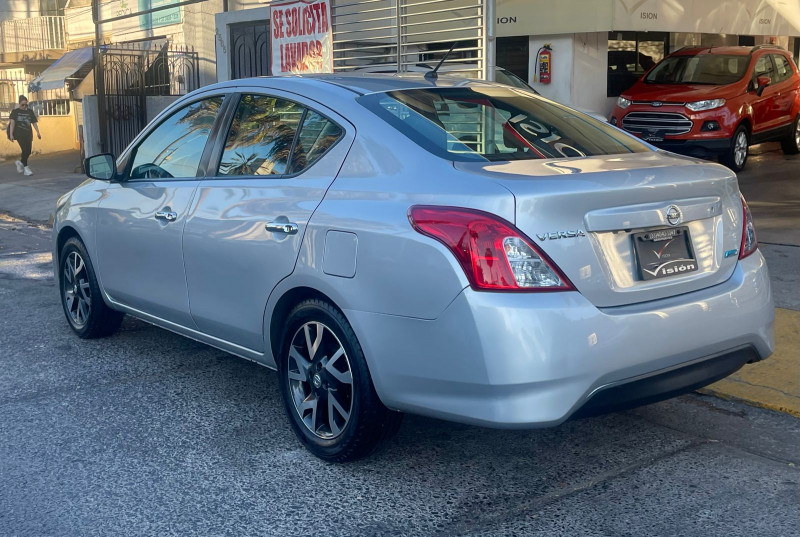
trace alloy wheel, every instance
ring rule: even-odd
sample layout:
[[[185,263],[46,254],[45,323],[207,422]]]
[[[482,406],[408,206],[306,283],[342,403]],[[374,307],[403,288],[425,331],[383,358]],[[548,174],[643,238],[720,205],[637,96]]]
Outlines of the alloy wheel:
[[[346,351],[337,337],[327,326],[319,322],[306,322],[295,332],[289,350],[288,366],[286,371],[290,391],[296,412],[308,430],[318,437],[327,440],[335,438],[341,434],[349,422],[352,411],[353,399],[353,379],[351,367]]]
[[[78,328],[83,327],[88,320],[91,310],[91,293],[89,279],[86,264],[78,252],[73,251],[69,253],[63,267],[63,291],[66,308],[72,322]]]
[[[735,142],[734,155],[734,160],[737,167],[743,166],[747,156],[748,148],[747,134],[743,131],[738,134]]]

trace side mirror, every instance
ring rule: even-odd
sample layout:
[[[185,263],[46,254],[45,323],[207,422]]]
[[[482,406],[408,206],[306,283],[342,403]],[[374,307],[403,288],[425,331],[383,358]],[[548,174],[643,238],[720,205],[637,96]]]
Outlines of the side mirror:
[[[85,170],[87,175],[91,178],[105,181],[109,181],[115,178],[116,174],[116,167],[113,155],[109,154],[101,154],[90,157],[85,160]]]
[[[771,79],[767,76],[761,76],[757,78],[757,87],[756,91],[758,96],[762,95],[765,88],[771,84]]]

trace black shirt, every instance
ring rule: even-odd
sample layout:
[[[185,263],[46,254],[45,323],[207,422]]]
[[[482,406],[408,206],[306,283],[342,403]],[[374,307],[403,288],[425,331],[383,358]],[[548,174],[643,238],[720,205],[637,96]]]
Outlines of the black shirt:
[[[32,135],[32,124],[37,123],[38,119],[33,111],[29,109],[25,110],[18,108],[12,111],[9,117],[10,119],[15,121],[15,135],[19,132]]]

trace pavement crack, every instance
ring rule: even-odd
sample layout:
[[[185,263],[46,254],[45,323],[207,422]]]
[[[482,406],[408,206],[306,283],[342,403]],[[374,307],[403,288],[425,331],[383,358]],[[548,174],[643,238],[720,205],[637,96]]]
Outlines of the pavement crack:
[[[760,384],[756,384],[740,379],[736,378],[728,377],[727,381],[738,383],[746,385],[753,387],[767,389],[779,393],[788,397],[797,399],[800,395],[790,393],[775,387],[765,386]]]
[[[498,521],[508,521],[531,511],[539,511],[551,504],[612,480],[622,477],[644,468],[652,466],[662,460],[669,458],[706,443],[698,440],[689,440],[688,444],[667,450],[654,457],[646,457],[635,462],[616,469],[603,472],[587,480],[578,482],[563,489],[544,494],[531,499],[524,499],[505,509],[492,511],[491,515],[455,523],[458,527],[454,530],[449,530],[433,534],[438,537],[453,537],[478,532],[482,529],[491,527]]]

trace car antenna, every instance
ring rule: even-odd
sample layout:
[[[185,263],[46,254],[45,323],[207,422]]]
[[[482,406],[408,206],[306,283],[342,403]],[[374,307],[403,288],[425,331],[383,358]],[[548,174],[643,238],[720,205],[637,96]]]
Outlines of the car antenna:
[[[433,70],[425,73],[424,78],[428,80],[436,80],[438,77],[437,71],[448,57],[453,50],[456,44],[454,41],[450,48],[443,57]]]

